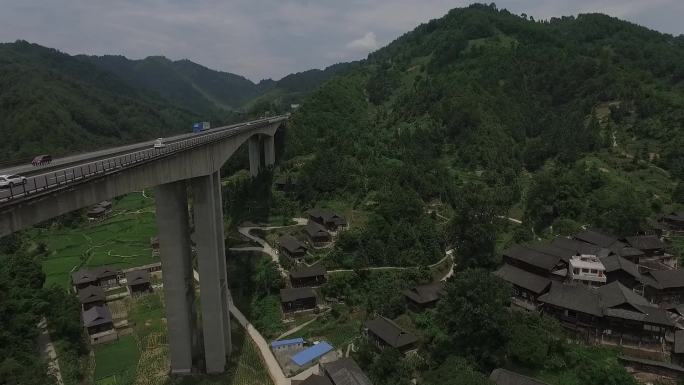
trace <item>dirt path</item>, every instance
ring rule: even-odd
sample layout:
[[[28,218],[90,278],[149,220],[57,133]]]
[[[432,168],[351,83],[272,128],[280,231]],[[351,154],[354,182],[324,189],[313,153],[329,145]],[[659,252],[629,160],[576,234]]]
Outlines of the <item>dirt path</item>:
[[[39,348],[41,356],[47,363],[48,369],[48,375],[54,376],[59,385],[64,385],[56,352],[48,331],[46,318],[43,318],[38,325],[40,332],[38,339]]]
[[[285,376],[281,368],[270,349],[269,345],[265,339],[259,332],[246,318],[233,303],[232,297],[229,291],[229,296],[228,300],[229,304],[229,312],[238,323],[244,328],[259,350],[262,358],[270,376],[275,385],[291,385],[291,381]],[[198,272],[193,269],[193,278],[199,283],[200,276]]]

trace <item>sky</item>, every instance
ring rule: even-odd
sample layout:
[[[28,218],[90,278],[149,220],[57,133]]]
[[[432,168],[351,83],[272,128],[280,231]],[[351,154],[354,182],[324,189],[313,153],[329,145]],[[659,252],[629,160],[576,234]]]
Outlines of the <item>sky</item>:
[[[58,49],[69,54],[122,55],[136,59],[160,54],[174,60],[188,59],[213,69],[235,73],[256,81],[266,78],[279,79],[287,74],[365,58],[367,54],[383,46],[422,23],[442,16],[450,9],[467,5],[472,1],[450,0],[0,0],[0,42],[10,42],[20,39]],[[663,32],[675,35],[684,34],[684,0],[496,0],[497,6],[518,14],[525,13],[539,19],[590,12],[603,12]]]

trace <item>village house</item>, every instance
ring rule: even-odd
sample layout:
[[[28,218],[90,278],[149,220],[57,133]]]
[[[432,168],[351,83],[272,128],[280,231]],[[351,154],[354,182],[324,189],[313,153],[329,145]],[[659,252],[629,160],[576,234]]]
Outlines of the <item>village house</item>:
[[[660,347],[664,340],[666,332],[674,330],[674,324],[666,312],[653,304],[649,303],[646,299],[616,281],[597,288],[589,288],[583,285],[571,285],[553,282],[548,292],[539,297],[543,312],[558,318],[563,326],[586,338],[594,338],[607,342],[623,345]]]
[[[98,281],[100,286],[105,289],[117,287],[119,286],[118,278],[121,274],[120,270],[116,268],[109,266],[105,265],[94,268],[92,270],[97,276]]]
[[[113,322],[111,314],[106,306],[94,306],[87,310],[83,311],[82,316],[84,328],[86,329],[91,344],[103,343],[117,339],[117,334],[114,328]]]
[[[581,283],[590,286],[600,286],[606,283],[605,268],[602,262],[594,255],[583,254],[572,256],[569,261],[569,268],[567,277],[570,282]]]
[[[83,289],[89,286],[93,285],[97,286],[99,283],[96,273],[88,269],[81,269],[71,274],[72,285],[75,292],[78,292],[78,290]]]
[[[563,280],[567,277],[568,261],[574,252],[554,247],[550,245],[542,246],[530,246],[514,245],[503,252],[503,259],[505,263],[540,276],[556,280]]]
[[[317,305],[317,294],[313,288],[287,288],[280,290],[281,304],[284,313],[288,313],[298,311],[315,309]]]
[[[101,287],[92,285],[78,290],[77,296],[82,307],[84,311],[96,306],[103,306],[105,303],[105,294]]]
[[[341,358],[331,362],[321,364],[322,370],[324,374],[330,381],[334,385],[373,385],[372,383],[354,360],[350,358]]]
[[[682,212],[672,212],[662,217],[661,222],[665,224],[668,230],[676,234],[684,233],[684,211]]]
[[[642,281],[644,284],[644,296],[653,302],[658,303],[679,304],[684,301],[684,270],[651,270],[646,272],[642,273]]]
[[[107,211],[105,208],[98,205],[92,207],[88,210],[86,214],[88,218],[88,219],[92,220],[99,219],[104,217]]]
[[[317,208],[314,208],[307,211],[308,219],[319,224],[323,226],[328,230],[333,232],[346,229],[348,226],[346,219],[342,216],[330,210]]]
[[[627,246],[626,244],[621,242],[614,236],[605,234],[595,230],[590,229],[578,233],[573,236],[574,239],[594,245],[607,249],[618,249]]]
[[[512,291],[511,304],[520,307],[524,309],[534,311],[539,307],[538,297],[547,291],[551,284],[551,280],[547,278],[534,274],[509,264],[505,264],[493,274],[512,285]]]
[[[326,377],[321,375],[313,374],[312,375],[308,377],[304,380],[300,382],[297,382],[297,380],[292,380],[292,385],[332,385],[332,382]]]
[[[290,235],[286,234],[279,238],[277,244],[279,252],[281,255],[289,259],[293,263],[302,263],[306,257],[307,251],[306,245],[297,239]]]
[[[664,256],[667,248],[670,246],[661,240],[660,238],[654,235],[640,235],[638,236],[625,237],[625,241],[632,247],[638,249],[644,252],[644,256],[648,258]]]
[[[309,240],[314,247],[324,247],[330,245],[332,238],[330,234],[323,226],[316,222],[309,220],[307,224],[304,228],[304,231]]]
[[[407,353],[416,350],[418,339],[413,335],[403,329],[393,321],[383,316],[379,316],[374,319],[365,322],[364,327],[364,337],[374,344],[381,350],[389,346],[398,350],[403,353]]]
[[[309,267],[307,266],[299,267],[289,273],[290,280],[292,287],[298,288],[301,287],[315,287],[323,285],[327,281],[326,276],[326,268],[319,264]]]
[[[433,308],[439,299],[443,295],[444,283],[440,282],[412,287],[412,288],[404,290],[403,294],[406,299],[410,309],[415,312],[421,312],[429,308]]]
[[[96,205],[105,209],[106,212],[111,211],[112,207],[112,202],[110,201],[103,201],[99,203]]]
[[[130,296],[135,297],[150,293],[153,291],[151,286],[150,275],[148,270],[143,269],[141,270],[134,270],[130,271],[125,274],[127,289]]]
[[[501,368],[497,368],[492,371],[489,378],[491,382],[497,385],[548,385],[548,384],[526,376]]]
[[[606,282],[611,283],[616,281],[619,282],[626,287],[632,289],[638,289],[642,291],[641,275],[637,265],[626,259],[617,255],[613,254],[603,258],[601,260],[605,268]]]

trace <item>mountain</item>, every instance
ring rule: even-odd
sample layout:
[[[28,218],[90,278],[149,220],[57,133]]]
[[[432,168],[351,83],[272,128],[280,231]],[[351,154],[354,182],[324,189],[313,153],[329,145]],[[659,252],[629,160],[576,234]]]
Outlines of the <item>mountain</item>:
[[[684,204],[681,180],[684,176],[684,36],[673,37],[598,13],[537,21],[486,5],[472,5],[420,26],[372,54],[355,68],[331,78],[317,91],[305,99],[301,108],[293,114],[288,132],[286,173],[299,175],[298,199],[306,206],[344,202],[358,209],[370,211],[379,222],[365,235],[348,243],[364,245],[358,253],[340,249],[338,261],[359,259],[385,262],[395,254],[390,239],[399,242],[391,223],[405,221],[414,229],[421,226],[416,213],[428,209],[425,204],[442,204],[441,211],[461,217],[446,226],[446,241],[456,241],[485,264],[496,258],[494,248],[512,241],[566,234],[587,224],[623,235],[647,228],[649,218]],[[496,218],[514,216],[525,223],[517,229],[491,226]],[[402,207],[400,197],[417,209]],[[419,255],[431,254],[424,248],[417,249]]]
[[[80,56],[79,58],[117,75],[131,86],[142,90],[154,92],[170,102],[189,110],[195,111],[199,113],[210,112],[214,109],[234,109],[239,107],[244,103],[266,91],[269,87],[260,87],[244,77],[229,73],[212,70],[188,60],[172,61],[164,57],[153,56],[140,60],[133,60],[120,56]]]
[[[91,63],[39,45],[21,41],[14,43],[0,44],[0,138],[0,162],[15,161],[25,161],[39,153],[63,154],[122,144],[185,131],[191,122],[200,118],[198,114],[171,104],[157,95],[134,88],[113,73],[105,71]]]
[[[290,110],[292,104],[299,104],[311,93],[335,75],[345,72],[357,66],[359,62],[350,62],[332,65],[322,70],[318,69],[314,69],[288,75],[277,81],[269,80],[271,79],[263,80],[257,85],[262,92],[259,96],[247,102],[244,107],[248,110],[258,115],[266,111],[286,112]]]

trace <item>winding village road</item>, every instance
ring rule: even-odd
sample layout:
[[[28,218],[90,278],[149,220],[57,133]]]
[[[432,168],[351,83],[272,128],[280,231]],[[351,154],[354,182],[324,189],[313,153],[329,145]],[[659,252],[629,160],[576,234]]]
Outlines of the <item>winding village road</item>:
[[[318,374],[319,370],[317,366],[312,367],[293,377],[287,378],[281,368],[272,352],[268,343],[258,330],[254,327],[239,309],[234,304],[229,291],[228,301],[230,313],[247,332],[258,348],[268,372],[275,385],[291,385],[291,380],[303,380],[307,378],[312,374]],[[269,230],[281,228],[290,226],[269,226],[265,227],[253,226],[238,227],[239,232],[251,240],[261,245],[261,247],[246,247],[230,248],[231,251],[258,251],[269,255],[284,276],[287,271],[280,265],[277,251],[269,245],[267,241],[255,235],[251,234],[251,230]],[[448,258],[452,259],[451,267],[439,281],[444,281],[453,275],[454,269],[453,254],[455,250],[451,249],[446,252],[445,258],[428,267],[432,268],[442,263]],[[416,267],[378,267],[366,268],[369,270],[395,270],[412,269]],[[284,333],[280,338],[296,332],[311,322],[317,319],[313,319],[305,324],[299,326]],[[301,218],[295,218],[296,225],[304,225],[307,219]],[[340,269],[329,271],[329,273],[344,272],[351,272],[355,270]],[[193,270],[194,279],[199,283],[199,273],[195,270]]]

